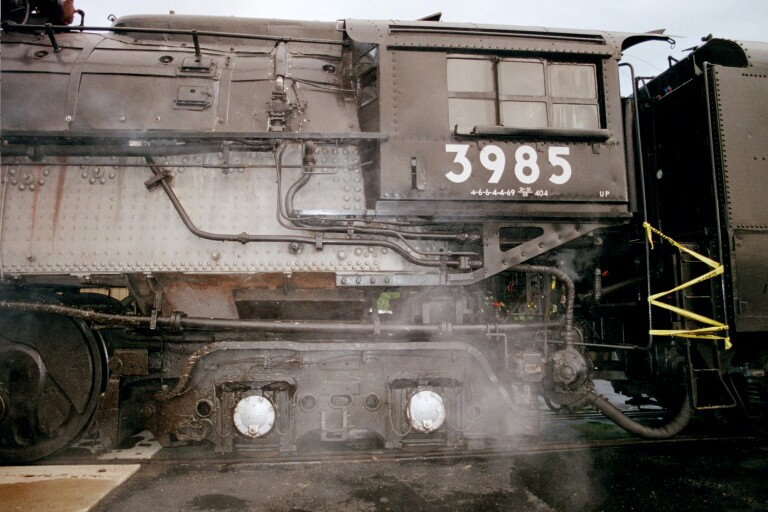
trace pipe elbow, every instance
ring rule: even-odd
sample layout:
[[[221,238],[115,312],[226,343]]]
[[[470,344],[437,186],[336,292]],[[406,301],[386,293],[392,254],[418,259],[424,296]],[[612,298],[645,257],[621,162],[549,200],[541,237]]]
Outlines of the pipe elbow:
[[[651,427],[638,423],[630,418],[607,400],[600,396],[596,396],[593,400],[593,406],[598,409],[601,413],[625,430],[637,436],[649,439],[664,439],[672,437],[681,432],[689,423],[694,415],[694,411],[687,398],[683,402],[680,409],[675,417],[671,421],[664,425],[657,427]]]

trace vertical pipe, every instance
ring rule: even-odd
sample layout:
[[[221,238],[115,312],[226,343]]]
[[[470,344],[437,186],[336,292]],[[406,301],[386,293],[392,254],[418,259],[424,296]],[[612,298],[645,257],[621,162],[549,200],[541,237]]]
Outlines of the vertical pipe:
[[[567,298],[565,322],[565,339],[566,347],[573,347],[574,343],[573,334],[574,336],[573,326],[575,295],[575,286],[572,279],[564,272],[554,267],[549,267],[541,265],[531,265],[526,264],[513,267],[511,270],[528,273],[539,273],[554,276],[566,285],[567,293]]]
[[[637,157],[637,162],[640,179],[641,205],[642,214],[644,223],[648,221],[648,204],[646,186],[646,174],[644,169],[643,156],[643,152],[639,114],[639,107],[637,82],[633,66],[628,63],[623,63],[619,65],[629,68],[633,92],[634,124],[635,135],[633,141],[635,145]],[[644,243],[645,262],[646,272],[646,289],[647,297],[652,296],[651,285],[650,247],[647,237],[643,237]],[[648,302],[647,307],[648,328],[649,328],[648,342],[646,346],[641,349],[649,351],[653,344],[653,338],[649,331],[653,328],[652,309],[650,302]]]
[[[49,38],[55,54],[61,52],[61,47],[59,46],[54,34],[51,23],[45,23],[45,31]]]
[[[195,58],[197,62],[200,62],[202,57],[198,34],[196,30],[192,30],[192,34],[193,42],[195,50]]]

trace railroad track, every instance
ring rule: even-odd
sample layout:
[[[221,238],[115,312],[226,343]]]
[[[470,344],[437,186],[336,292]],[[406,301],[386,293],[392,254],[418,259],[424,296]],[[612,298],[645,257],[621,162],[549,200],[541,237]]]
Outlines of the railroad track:
[[[460,450],[438,449],[427,451],[394,450],[322,451],[300,454],[281,454],[277,452],[251,452],[244,450],[231,454],[223,455],[214,453],[208,445],[191,448],[165,448],[152,458],[144,459],[100,459],[66,452],[56,457],[40,461],[35,464],[47,464],[88,465],[96,463],[104,465],[135,463],[155,465],[196,464],[227,465],[275,465],[312,464],[329,462],[346,463],[366,462],[457,461],[480,458],[500,458],[547,453],[640,446],[658,446],[703,443],[718,443],[736,441],[758,441],[759,437],[745,433],[727,435],[693,434],[658,440],[629,437],[606,439],[584,439],[576,441],[525,441],[516,445],[508,444],[472,450]]]
[[[54,456],[39,461],[34,465],[55,464],[83,465],[96,463],[108,465],[130,463],[153,464],[205,463],[216,464],[307,464],[331,461],[341,462],[409,461],[418,460],[443,460],[475,458],[507,457],[520,455],[645,445],[669,445],[674,444],[759,439],[745,428],[725,435],[720,432],[705,431],[679,435],[672,438],[656,440],[632,437],[597,411],[583,410],[572,413],[560,412],[545,409],[541,411],[542,436],[538,438],[519,438],[518,442],[511,441],[488,447],[464,450],[418,446],[396,450],[371,449],[315,451],[298,454],[288,454],[275,451],[249,450],[247,446],[239,446],[233,454],[216,454],[210,445],[203,444],[174,448],[159,448],[147,454],[132,456],[134,446],[104,454],[90,452],[89,442],[83,442]],[[656,420],[663,421],[670,412],[660,409],[624,410],[630,418],[644,422]],[[146,446],[151,437],[147,431],[144,438],[134,443],[139,446]],[[124,455],[110,456],[124,451]]]

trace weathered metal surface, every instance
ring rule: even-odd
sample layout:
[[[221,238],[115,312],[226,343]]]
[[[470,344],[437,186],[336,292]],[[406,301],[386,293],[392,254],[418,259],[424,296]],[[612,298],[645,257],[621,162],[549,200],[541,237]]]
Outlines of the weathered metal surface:
[[[428,32],[425,25],[425,32],[419,36],[423,45],[415,44],[406,48],[389,45],[379,47],[379,72],[380,130],[390,134],[389,140],[381,144],[379,207],[382,211],[428,215],[438,211],[443,215],[465,216],[462,203],[492,202],[487,211],[517,218],[545,213],[573,217],[588,216],[619,217],[626,213],[627,190],[624,139],[620,115],[620,98],[616,57],[609,52],[601,57],[580,56],[580,45],[565,41],[535,48],[535,58],[563,59],[558,52],[572,54],[571,58],[595,64],[601,86],[599,127],[606,130],[606,137],[584,143],[577,134],[510,136],[461,136],[453,134],[454,127],[449,123],[449,100],[435,101],[435,97],[448,98],[447,63],[452,50],[433,47],[442,35]],[[467,43],[457,43],[465,52],[481,41],[482,31],[475,35],[466,25]],[[482,163],[485,150],[503,156],[505,160],[491,159],[490,163]],[[513,32],[509,39],[522,44],[527,34]],[[413,172],[423,181],[423,186],[413,187]],[[452,25],[441,25],[440,30],[449,30]],[[386,33],[380,25],[377,32]]]
[[[190,356],[181,379],[175,387],[156,395],[147,420],[149,427],[163,444],[207,439],[221,452],[233,451],[233,442],[239,449],[301,451],[318,442],[363,442],[387,448],[422,445],[437,447],[465,446],[469,442],[529,435],[537,429],[537,417],[534,411],[530,386],[525,384],[506,389],[485,357],[470,345],[456,342],[358,343],[295,343],[283,341],[258,343],[220,343],[206,346]],[[424,390],[439,393],[445,404],[446,424],[426,440],[410,426],[407,409],[413,394]],[[258,435],[237,435],[234,430],[240,417],[236,405],[249,396],[264,396],[275,406],[275,430]]]
[[[182,271],[192,272],[319,271],[378,269],[402,270],[403,265],[391,250],[369,247],[329,248],[319,252],[312,247],[292,255],[287,243],[255,245],[223,244],[198,239],[188,232],[161,191],[148,192],[143,184],[152,175],[145,167],[126,167],[137,161],[124,158],[89,158],[54,161],[36,167],[9,165],[3,169],[8,177],[4,236],[2,241],[3,265],[8,272],[79,272]],[[174,190],[192,219],[205,230],[233,233],[292,233],[280,226],[275,218],[277,193],[272,155],[233,152],[228,155],[234,168],[200,169],[199,165],[223,166],[222,155],[159,158],[158,164],[172,173]],[[295,206],[301,210],[351,213],[363,211],[364,193],[360,170],[338,162],[335,148],[321,148],[319,165],[331,172],[316,174],[297,195]],[[284,191],[300,176],[301,171],[292,167],[284,169]],[[289,155],[285,159],[286,166],[295,166],[296,160]]]
[[[290,146],[278,163],[268,150],[270,137],[258,141],[258,151],[233,151],[228,148],[239,132],[268,131],[279,115],[280,133],[359,134],[353,84],[341,47],[330,44],[310,58],[293,43],[261,51],[259,40],[245,40],[236,48],[217,50],[222,42],[214,36],[200,47],[206,66],[187,66],[189,49],[175,44],[155,45],[156,33],[142,33],[141,44],[121,35],[65,34],[71,56],[53,64],[45,51],[33,51],[35,35],[13,35],[12,40],[31,44],[11,44],[3,66],[8,91],[20,91],[14,84],[28,81],[30,70],[44,70],[80,85],[68,91],[62,107],[65,123],[52,128],[79,137],[104,130],[116,134],[158,129],[169,130],[170,140],[184,140],[189,131],[231,133],[218,152],[156,158],[157,170],[170,176],[172,189],[194,226],[204,232],[258,235],[294,234],[306,243],[306,232],[286,229],[275,220],[279,203],[276,165],[283,165],[280,182],[284,193],[301,177],[299,144]],[[350,241],[317,239],[315,251],[305,243],[290,247],[283,243],[218,244],[196,238],[174,216],[168,201],[140,189],[144,162],[121,156],[108,156],[109,147],[92,150],[106,156],[48,158],[31,167],[27,158],[6,159],[8,223],[19,226],[2,236],[2,270],[15,275],[54,274],[108,275],[135,272],[225,273],[322,271],[327,272],[381,272],[383,278],[417,272],[426,278],[406,277],[413,284],[447,281],[439,273],[411,265],[440,266],[438,259],[413,254],[445,252],[451,248],[435,240],[404,243],[394,238],[385,244],[370,236],[361,247]],[[558,142],[556,149],[537,143],[534,148],[554,165],[542,170],[542,180],[569,181],[572,166],[574,178],[563,189],[520,186],[509,178],[490,189],[476,178],[453,188],[445,176],[451,165],[444,103],[430,100],[445,87],[445,53],[394,52],[381,47],[378,77],[382,111],[389,112],[380,128],[395,135],[391,141],[382,140],[377,169],[362,161],[371,151],[358,144],[319,144],[315,149],[311,178],[300,186],[292,205],[301,215],[335,216],[338,233],[342,218],[354,215],[356,219],[400,214],[461,217],[465,202],[492,202],[496,217],[515,218],[548,211],[559,216],[621,219],[626,213],[626,187],[619,124],[615,122],[618,85],[610,57],[599,66],[604,92],[599,96],[601,114],[615,138],[597,145]],[[25,152],[37,156],[56,149],[24,138],[44,123],[23,113],[33,107],[11,93],[5,96],[4,134]],[[224,19],[146,17],[129,20],[126,24],[154,29],[222,28]],[[432,68],[438,89],[423,88],[418,76],[425,68]],[[288,25],[253,22],[254,32],[289,29]],[[522,145],[504,142],[496,150],[517,155]],[[139,137],[129,144],[134,150],[153,143]],[[330,26],[305,26],[313,33],[330,30]],[[281,113],[274,110],[274,94],[280,94]],[[123,59],[118,73],[113,66],[116,57]],[[453,263],[471,269],[470,259],[460,262]],[[486,276],[504,269],[488,267]],[[466,154],[470,161],[478,159],[473,150]],[[519,172],[534,172],[533,163]],[[602,178],[595,169],[606,169]]]
[[[518,51],[536,53],[558,51],[597,55],[612,55],[618,57],[618,53],[621,49],[645,40],[669,40],[665,35],[648,33],[641,34],[533,27],[524,27],[443,22],[437,23],[409,21],[344,20],[344,29],[354,41],[381,44],[393,47],[470,49],[500,51]]]
[[[273,45],[256,52],[252,42],[244,42],[243,53],[233,47],[205,46],[207,60],[211,61],[210,72],[189,71],[182,63],[191,53],[179,43],[165,41],[137,46],[133,38],[117,35],[106,37],[94,34],[70,33],[59,37],[67,46],[59,53],[47,50],[44,42],[31,35],[4,35],[4,42],[10,43],[2,64],[4,80],[9,86],[3,97],[3,129],[33,129],[45,125],[47,130],[193,129],[201,131],[267,131],[266,111],[275,78],[273,71]],[[299,131],[345,132],[355,130],[346,110],[336,108],[336,95],[343,90],[339,48],[326,46],[312,52],[312,56],[294,54],[287,61],[288,76],[294,82],[287,92],[294,105],[292,122]],[[57,91],[49,105],[57,115],[46,119],[35,114],[38,110],[30,94],[22,94],[23,88],[13,85],[29,82],[33,70],[51,73],[52,88]],[[199,87],[208,90],[206,103],[191,110],[178,107],[179,89],[184,88],[188,94],[199,94]],[[121,65],[118,71],[115,67],[116,52],[120,52]],[[153,83],[151,88],[144,87],[148,79]]]
[[[768,116],[768,107],[764,100],[768,95],[768,67],[757,67],[753,64],[746,68],[715,67],[713,75],[715,96],[711,100],[716,107],[718,133],[719,165],[722,170],[722,179],[725,220],[729,237],[734,289],[735,326],[742,331],[762,331],[768,329],[768,299],[765,294],[768,283],[768,205],[765,199],[768,170],[768,128],[764,121]]]

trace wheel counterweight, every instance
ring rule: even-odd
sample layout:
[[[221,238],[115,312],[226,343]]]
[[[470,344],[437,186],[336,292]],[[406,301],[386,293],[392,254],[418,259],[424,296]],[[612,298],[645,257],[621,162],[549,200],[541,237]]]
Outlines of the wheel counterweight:
[[[45,457],[71,443],[86,429],[95,411],[104,376],[101,361],[101,349],[95,338],[82,322],[54,315],[22,312],[0,314],[0,412],[0,463],[22,463]]]

